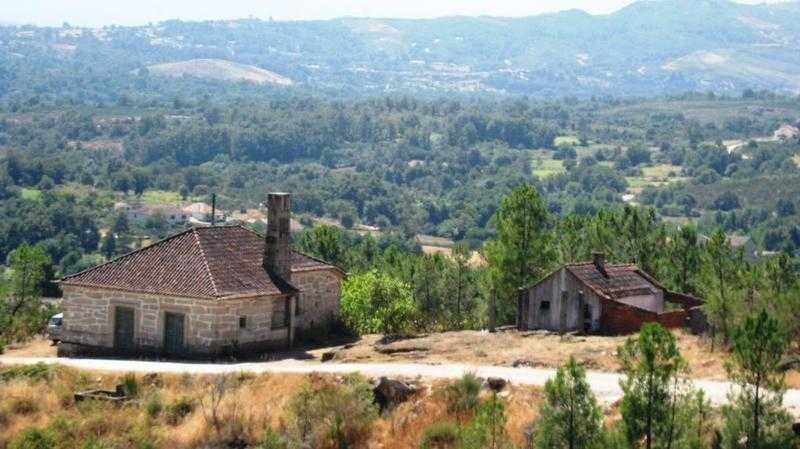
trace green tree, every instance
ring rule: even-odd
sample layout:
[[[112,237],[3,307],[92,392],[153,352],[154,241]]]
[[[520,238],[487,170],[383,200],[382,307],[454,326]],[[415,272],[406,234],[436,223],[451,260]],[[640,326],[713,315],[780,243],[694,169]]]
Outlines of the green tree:
[[[11,287],[9,300],[8,312],[12,317],[24,309],[34,307],[41,294],[41,285],[45,279],[51,263],[50,258],[39,245],[30,245],[25,242],[9,254],[8,263],[11,273],[10,283]]]
[[[497,230],[497,239],[487,243],[485,250],[491,270],[491,276],[501,302],[498,314],[500,321],[509,322],[513,320],[517,289],[538,280],[553,262],[549,225],[550,217],[543,199],[534,187],[524,183],[503,199],[494,217],[494,223]]]
[[[407,284],[381,271],[374,269],[367,272],[349,277],[342,286],[341,311],[345,323],[354,331],[360,334],[378,332],[388,335],[403,335],[413,330],[416,313],[416,309],[410,288]]]
[[[688,293],[696,293],[697,290],[696,279],[700,264],[700,249],[698,245],[698,236],[695,228],[691,226],[683,226],[671,235],[667,249],[671,266],[671,277],[674,286],[679,292]]]
[[[643,438],[647,449],[651,449],[657,441],[661,442],[660,447],[668,447],[669,440],[673,438],[675,422],[674,415],[677,397],[674,390],[678,375],[685,369],[686,365],[679,352],[674,334],[655,323],[646,323],[637,336],[628,338],[618,351],[618,356],[625,378],[620,383],[624,394],[621,405],[621,413],[629,443],[636,446]]]
[[[505,406],[502,400],[498,397],[497,393],[493,391],[488,399],[484,400],[479,406],[477,411],[477,415],[471,426],[465,432],[464,445],[464,449],[495,449],[508,448],[511,446],[505,426],[507,421],[505,410]]]
[[[593,448],[601,431],[602,413],[587,382],[585,370],[575,362],[574,357],[570,357],[569,361],[557,370],[555,377],[548,380],[545,385],[545,396],[546,402],[541,407],[535,439],[535,446],[540,449],[589,449]]]
[[[725,342],[729,340],[735,299],[734,293],[737,280],[737,257],[733,250],[728,243],[726,234],[719,228],[705,244],[702,255],[701,276],[703,281],[701,291],[706,301],[704,308],[712,328],[712,336],[718,330]]]
[[[117,248],[117,240],[114,234],[110,231],[102,238],[101,244],[100,251],[107,259],[111,259],[116,254]]]
[[[312,255],[319,257],[327,262],[335,264],[343,264],[344,254],[345,248],[342,233],[339,229],[328,225],[320,225],[308,230],[304,231],[300,237],[298,244],[301,250],[305,251]]]
[[[772,317],[763,309],[757,316],[747,318],[744,323],[733,331],[733,348],[730,359],[726,367],[730,378],[735,382],[736,387],[729,395],[729,405],[723,409],[725,421],[723,440],[726,448],[767,449],[791,447],[791,418],[782,405],[783,396],[785,391],[784,374],[779,366],[787,348],[787,340],[777,320]]]

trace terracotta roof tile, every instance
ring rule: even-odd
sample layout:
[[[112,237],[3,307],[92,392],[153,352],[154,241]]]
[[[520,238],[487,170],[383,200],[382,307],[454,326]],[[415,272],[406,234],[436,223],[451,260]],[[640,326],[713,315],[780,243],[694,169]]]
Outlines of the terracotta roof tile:
[[[262,236],[241,226],[218,226],[214,227],[196,227],[172,236],[146,247],[85,271],[63,278],[61,282],[66,285],[90,286],[130,291],[190,297],[213,298],[256,295],[271,295],[298,291],[290,283],[276,276],[272,276],[263,269],[262,262],[265,240]],[[292,259],[292,271],[305,271],[321,269],[339,269],[318,259],[294,251]]]
[[[605,274],[600,271],[591,261],[585,263],[569,264],[565,267],[585,284],[594,290],[609,298],[614,299],[651,294],[661,288],[635,266],[630,264],[620,265],[607,264],[604,266]]]

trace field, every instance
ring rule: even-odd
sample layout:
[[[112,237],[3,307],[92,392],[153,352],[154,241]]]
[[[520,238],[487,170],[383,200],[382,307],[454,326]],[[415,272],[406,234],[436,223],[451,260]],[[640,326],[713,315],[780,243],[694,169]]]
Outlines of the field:
[[[146,448],[254,447],[267,429],[281,433],[292,433],[291,401],[305,384],[313,391],[343,384],[343,377],[324,375],[259,375],[241,374],[227,377],[154,374],[126,378],[116,374],[39,365],[25,368],[0,368],[0,413],[3,430],[0,434],[0,447],[5,447],[27,429],[42,428],[44,437],[56,440],[59,448]],[[419,391],[404,402],[371,419],[368,426],[354,436],[354,448],[404,449],[418,447],[424,431],[430,424],[457,419],[447,409],[443,388],[450,383],[413,381]],[[526,442],[525,433],[535,416],[542,394],[538,388],[510,385],[499,394],[505,404],[508,420],[505,427],[512,441],[520,447]],[[113,390],[118,383],[135,392],[134,400],[118,405],[100,401],[75,402],[73,392],[99,388]],[[481,396],[485,398],[489,391],[484,387]]]
[[[561,160],[545,159],[535,159],[532,163],[532,174],[539,178],[543,178],[563,173],[566,171]]]
[[[148,70],[155,74],[173,77],[189,76],[224,81],[245,81],[260,84],[268,84],[280,86],[289,86],[294,83],[288,78],[258,67],[217,59],[193,59],[184,61],[160,64],[148,66]]]

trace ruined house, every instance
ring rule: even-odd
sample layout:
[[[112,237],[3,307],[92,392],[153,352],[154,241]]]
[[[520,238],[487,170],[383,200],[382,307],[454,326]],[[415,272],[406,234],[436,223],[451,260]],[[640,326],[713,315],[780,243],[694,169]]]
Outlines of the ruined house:
[[[344,275],[341,269],[318,259],[293,251],[290,247],[290,195],[282,193],[268,195],[269,213],[266,237],[240,226],[195,227],[98,266],[62,279],[64,324],[61,353],[137,354],[141,353],[182,357],[199,357],[262,352],[273,348],[291,346],[300,333],[325,325],[335,319],[339,311],[340,285]]]
[[[699,299],[667,290],[653,278],[634,265],[606,264],[604,254],[595,253],[591,262],[566,264],[537,283],[520,290],[518,301],[518,326],[521,330],[540,329],[562,332],[573,331],[604,334],[625,334],[635,332],[646,322],[656,322],[671,328],[686,326],[692,310],[702,304]]]

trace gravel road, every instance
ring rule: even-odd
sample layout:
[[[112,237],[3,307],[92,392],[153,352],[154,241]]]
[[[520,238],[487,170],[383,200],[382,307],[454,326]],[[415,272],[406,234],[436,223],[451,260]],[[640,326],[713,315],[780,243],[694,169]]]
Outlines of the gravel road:
[[[516,384],[543,386],[556,370],[544,368],[485,366],[479,365],[455,364],[371,363],[324,363],[289,359],[273,362],[231,363],[200,363],[69,358],[0,356],[0,364],[32,364],[40,362],[48,364],[59,364],[77,369],[125,372],[215,374],[244,372],[261,373],[291,373],[304,374],[313,372],[339,374],[358,372],[370,377],[420,377],[432,379],[457,379],[467,372],[472,372],[481,377],[499,377]],[[592,371],[587,371],[587,378],[598,399],[606,403],[611,403],[619,399],[622,393],[619,384],[621,374]],[[704,390],[708,398],[716,405],[725,403],[732,383],[724,381],[700,379],[693,381],[695,386]],[[800,417],[800,389],[791,389],[786,392],[784,403],[795,416]]]

